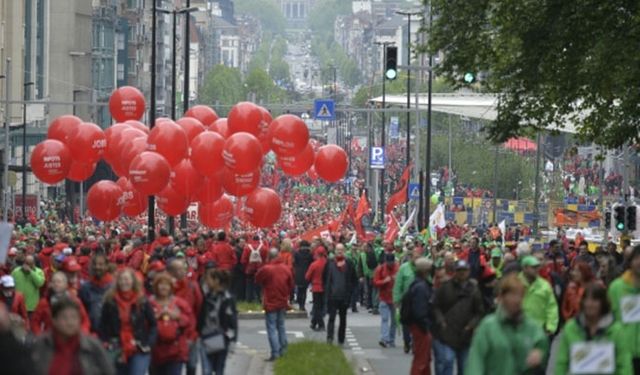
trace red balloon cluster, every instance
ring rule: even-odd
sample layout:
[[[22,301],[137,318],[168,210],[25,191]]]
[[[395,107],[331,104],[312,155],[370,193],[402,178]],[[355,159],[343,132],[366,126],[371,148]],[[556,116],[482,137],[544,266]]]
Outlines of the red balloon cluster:
[[[334,145],[321,147],[310,137],[306,124],[298,117],[288,114],[272,119],[269,110],[249,102],[238,103],[231,110],[227,118],[220,118],[212,108],[202,105],[195,106],[188,110],[181,119],[158,118],[152,129],[140,122],[145,110],[145,100],[140,91],[132,87],[121,87],[114,91],[109,102],[109,108],[116,123],[104,131],[95,124],[84,122],[78,117],[67,115],[59,117],[50,124],[47,139],[35,147],[30,161],[35,175],[43,182],[55,184],[67,178],[76,181],[84,181],[92,176],[99,161],[103,158],[119,178],[117,182],[101,181],[91,187],[87,196],[87,207],[95,218],[105,221],[114,220],[121,215],[136,216],[144,213],[148,205],[148,196],[156,195],[159,208],[167,215],[174,216],[184,213],[192,202],[197,202],[201,224],[214,228],[226,227],[234,216],[234,203],[232,199],[246,199],[241,211],[235,214],[255,227],[270,227],[280,219],[282,207],[279,195],[271,189],[259,187],[264,156],[271,151],[275,153],[278,165],[287,175],[298,176],[306,173],[312,178],[321,178],[334,183],[344,176],[348,167],[346,152]]]

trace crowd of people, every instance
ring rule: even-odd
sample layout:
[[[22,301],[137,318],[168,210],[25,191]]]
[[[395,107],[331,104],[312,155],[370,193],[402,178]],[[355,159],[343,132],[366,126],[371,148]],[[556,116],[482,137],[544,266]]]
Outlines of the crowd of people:
[[[499,227],[460,227],[451,223],[429,238],[414,233],[392,242],[380,238],[359,241],[347,226],[327,236],[302,239],[305,227],[265,231],[213,231],[196,227],[171,235],[162,228],[151,241],[144,228],[127,230],[127,225],[104,227],[92,224],[72,225],[51,221],[18,229],[12,235],[7,260],[0,270],[0,356],[6,374],[182,374],[195,374],[199,364],[205,373],[223,374],[230,347],[238,336],[237,300],[260,302],[264,311],[271,362],[287,354],[286,312],[294,308],[308,312],[311,330],[326,331],[326,343],[344,346],[349,314],[361,311],[380,316],[380,348],[395,348],[399,332],[404,353],[413,353],[411,374],[430,374],[432,362],[437,375],[457,374],[543,374],[548,366],[555,373],[599,373],[634,374],[640,370],[640,247],[609,245],[591,254],[585,239],[569,240],[561,232],[541,250],[533,250],[529,243],[513,238],[515,228],[504,234],[513,240],[505,247]],[[554,339],[558,342],[555,356],[550,356],[549,346]],[[307,294],[311,294],[311,308],[307,310]]]

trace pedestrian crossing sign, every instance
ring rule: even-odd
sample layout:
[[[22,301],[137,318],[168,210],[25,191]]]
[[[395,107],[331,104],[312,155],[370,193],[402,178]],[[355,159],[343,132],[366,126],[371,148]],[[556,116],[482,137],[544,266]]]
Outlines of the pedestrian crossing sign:
[[[419,183],[410,183],[408,187],[408,191],[409,199],[412,200],[419,200],[420,196],[421,186]]]
[[[314,101],[314,116],[316,120],[332,121],[336,119],[335,112],[335,102],[330,99],[318,99]]]

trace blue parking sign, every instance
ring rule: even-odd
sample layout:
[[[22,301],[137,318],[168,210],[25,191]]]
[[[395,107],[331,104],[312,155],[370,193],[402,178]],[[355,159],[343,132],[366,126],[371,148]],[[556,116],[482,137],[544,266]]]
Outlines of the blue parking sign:
[[[385,157],[384,148],[382,147],[371,147],[370,158],[370,168],[373,169],[384,169],[385,167]]]

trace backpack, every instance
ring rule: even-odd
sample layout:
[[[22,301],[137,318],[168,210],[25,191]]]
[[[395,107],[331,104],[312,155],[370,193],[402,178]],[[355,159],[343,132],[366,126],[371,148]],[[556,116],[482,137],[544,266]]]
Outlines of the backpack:
[[[259,247],[256,249],[254,249],[250,244],[249,246],[250,250],[249,263],[262,263],[262,258],[260,252],[260,247]]]
[[[413,301],[412,290],[417,280],[414,280],[407,291],[403,296],[401,300],[400,313],[400,323],[403,325],[408,325],[413,323]]]

